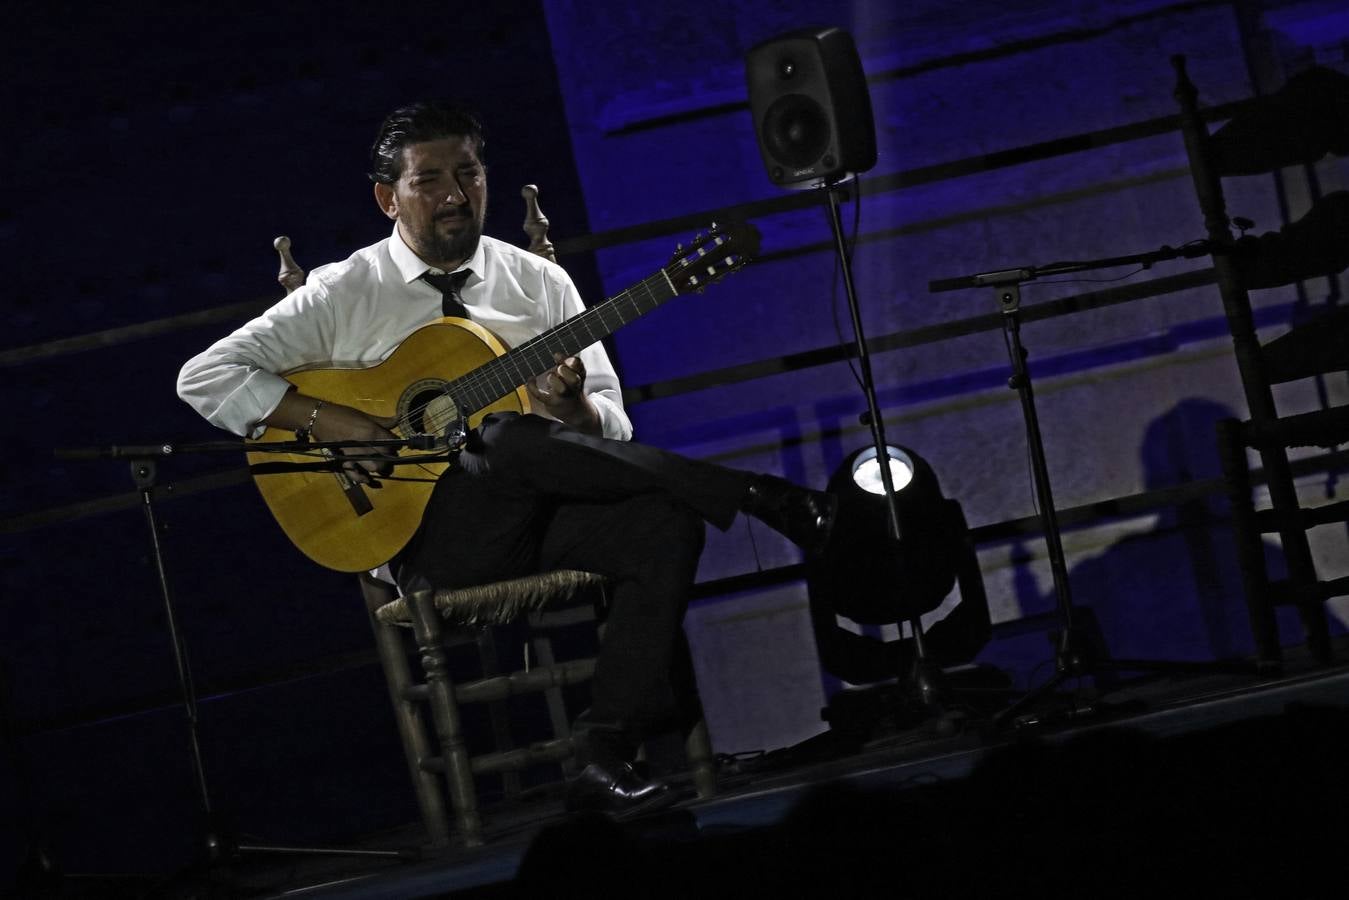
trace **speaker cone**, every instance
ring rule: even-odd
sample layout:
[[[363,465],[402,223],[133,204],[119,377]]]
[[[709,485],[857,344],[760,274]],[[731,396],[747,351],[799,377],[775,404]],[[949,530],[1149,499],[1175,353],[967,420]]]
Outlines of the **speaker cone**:
[[[789,94],[776,99],[765,111],[762,134],[767,147],[775,157],[792,167],[801,168],[813,165],[827,148],[830,140],[830,120],[822,106],[811,98],[801,94]]]

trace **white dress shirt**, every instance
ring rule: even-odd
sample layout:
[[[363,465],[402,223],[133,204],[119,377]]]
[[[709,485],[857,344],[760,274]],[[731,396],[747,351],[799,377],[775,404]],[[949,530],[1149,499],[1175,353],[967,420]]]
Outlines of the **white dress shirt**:
[[[214,425],[242,436],[259,436],[265,427],[259,424],[273,412],[291,386],[281,375],[296,369],[322,367],[367,367],[383,361],[415,330],[441,316],[441,292],[420,277],[432,269],[409,249],[395,226],[391,237],[353,253],[347,260],[314,268],[305,284],[261,315],[185,363],[178,378],[178,395]],[[460,268],[471,270],[460,295],[471,319],[494,333],[508,346],[516,346],[585,309],[573,282],[561,267],[513,245],[483,235],[474,256]],[[605,438],[630,440],[633,427],[623,407],[617,375],[602,345],[597,343],[579,353],[586,371],[586,391],[598,411]]]

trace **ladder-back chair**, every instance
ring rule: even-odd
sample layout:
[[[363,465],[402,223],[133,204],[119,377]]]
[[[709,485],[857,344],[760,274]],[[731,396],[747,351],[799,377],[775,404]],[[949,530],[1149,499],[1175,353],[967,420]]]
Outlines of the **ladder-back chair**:
[[[1281,412],[1274,386],[1306,379],[1321,379],[1349,371],[1349,308],[1329,303],[1276,339],[1261,340],[1248,292],[1334,276],[1349,266],[1349,193],[1339,191],[1319,198],[1304,216],[1276,232],[1233,238],[1223,187],[1224,179],[1266,174],[1293,165],[1309,166],[1329,153],[1349,154],[1349,76],[1317,67],[1291,78],[1281,90],[1242,105],[1226,123],[1211,134],[1198,105],[1198,92],[1187,76],[1183,57],[1173,57],[1187,158],[1212,248],[1213,264],[1249,413],[1246,420],[1227,419],[1219,424],[1219,446],[1237,539],[1238,558],[1256,644],[1257,663],[1276,672],[1284,661],[1275,612],[1280,605],[1297,608],[1312,656],[1323,663],[1333,658],[1325,600],[1349,594],[1349,577],[1321,577],[1313,558],[1307,530],[1349,521],[1349,501],[1317,503],[1300,498],[1287,450],[1297,447],[1334,448],[1349,441],[1349,407],[1325,391],[1318,409],[1291,414]],[[1256,510],[1247,449],[1258,452],[1268,489],[1270,508]],[[1264,534],[1279,536],[1288,576],[1274,581],[1266,568]]]

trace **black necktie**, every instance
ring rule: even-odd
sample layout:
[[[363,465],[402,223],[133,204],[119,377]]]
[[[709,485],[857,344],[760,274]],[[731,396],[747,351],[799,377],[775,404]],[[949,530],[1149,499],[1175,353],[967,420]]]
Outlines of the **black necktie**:
[[[439,290],[442,295],[442,315],[451,316],[463,318],[470,318],[461,300],[460,291],[471,271],[465,269],[448,274],[434,274],[427,272],[421,276],[424,280]]]

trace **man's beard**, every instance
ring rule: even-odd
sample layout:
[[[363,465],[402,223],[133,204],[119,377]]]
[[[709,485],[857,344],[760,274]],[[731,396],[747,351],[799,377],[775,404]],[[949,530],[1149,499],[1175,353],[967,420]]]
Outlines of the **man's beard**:
[[[427,248],[435,260],[442,262],[465,261],[472,257],[476,250],[482,234],[482,223],[469,212],[461,229],[444,236],[438,229],[438,219],[434,220],[423,236]]]

